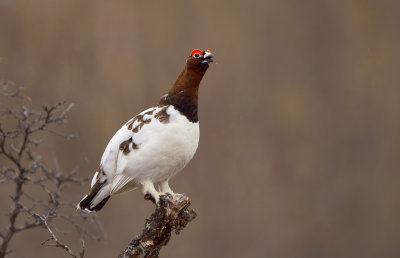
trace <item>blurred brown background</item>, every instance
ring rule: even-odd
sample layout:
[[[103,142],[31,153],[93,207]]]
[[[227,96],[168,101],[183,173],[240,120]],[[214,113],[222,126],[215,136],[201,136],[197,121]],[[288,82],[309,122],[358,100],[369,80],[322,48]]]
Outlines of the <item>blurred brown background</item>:
[[[114,133],[125,121],[155,103],[170,87],[181,70],[191,48],[210,48],[216,57],[201,85],[199,111],[201,130],[200,146],[195,157],[188,167],[171,182],[174,191],[188,193],[199,216],[161,252],[162,257],[400,257],[399,157],[400,151],[400,50],[400,1],[277,0],[255,1],[148,1],[128,0],[108,1],[0,0],[0,78],[10,80],[26,88],[35,105],[63,100],[77,104],[71,114],[67,131],[79,133],[80,137],[69,142],[49,137],[50,149],[46,152],[54,152],[66,171],[87,158],[81,170],[82,175],[91,174],[97,166],[106,145]],[[141,231],[145,219],[155,207],[144,200],[139,190],[112,199],[99,214],[108,238],[102,243],[88,242],[87,257],[116,257],[133,236]],[[64,251],[39,245],[48,236],[42,229],[14,238],[11,257],[68,257]],[[88,189],[88,185],[70,191],[70,198],[78,201]],[[2,184],[0,206],[7,207],[9,190]]]

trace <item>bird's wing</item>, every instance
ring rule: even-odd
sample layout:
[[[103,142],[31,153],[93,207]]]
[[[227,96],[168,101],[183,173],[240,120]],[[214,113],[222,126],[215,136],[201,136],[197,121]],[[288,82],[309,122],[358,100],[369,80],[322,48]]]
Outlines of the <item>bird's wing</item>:
[[[169,118],[169,116],[166,111],[169,106],[158,106],[147,109],[133,118],[123,125],[112,138],[108,144],[101,160],[99,171],[97,171],[92,181],[92,186],[99,180],[104,182],[105,180],[110,186],[110,194],[120,193],[131,190],[135,188],[135,173],[131,172],[128,176],[124,171],[128,163],[138,160],[144,160],[140,158],[141,153],[140,146],[151,141],[151,134],[157,133],[160,124],[166,123]]]

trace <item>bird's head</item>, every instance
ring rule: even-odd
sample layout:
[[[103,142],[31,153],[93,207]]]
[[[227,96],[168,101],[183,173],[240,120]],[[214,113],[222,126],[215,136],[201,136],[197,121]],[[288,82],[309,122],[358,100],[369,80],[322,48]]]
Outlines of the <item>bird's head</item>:
[[[193,49],[195,50],[192,50],[190,55],[187,60],[187,65],[188,69],[196,69],[205,70],[209,67],[209,63],[213,62],[213,58],[214,56],[211,52],[211,51],[207,49],[208,50]]]

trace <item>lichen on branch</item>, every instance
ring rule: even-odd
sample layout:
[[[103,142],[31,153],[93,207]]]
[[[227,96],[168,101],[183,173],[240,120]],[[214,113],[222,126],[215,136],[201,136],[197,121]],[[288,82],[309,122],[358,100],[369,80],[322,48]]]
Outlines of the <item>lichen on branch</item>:
[[[140,235],[134,237],[127,247],[119,257],[120,258],[137,257],[158,257],[161,248],[167,245],[172,236],[172,232],[179,234],[182,229],[191,221],[196,218],[197,214],[193,210],[189,209],[190,203],[189,198],[183,194],[175,194],[173,195],[168,194],[160,196],[160,201],[151,217],[146,220],[145,227]]]

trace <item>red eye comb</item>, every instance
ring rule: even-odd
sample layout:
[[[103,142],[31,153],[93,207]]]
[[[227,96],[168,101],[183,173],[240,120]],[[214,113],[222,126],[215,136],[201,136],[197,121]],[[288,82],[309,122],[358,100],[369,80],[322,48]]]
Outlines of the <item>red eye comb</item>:
[[[195,49],[191,51],[191,56],[195,55],[197,53],[201,55],[203,54],[203,51],[199,49]]]

